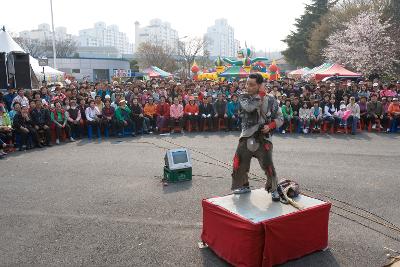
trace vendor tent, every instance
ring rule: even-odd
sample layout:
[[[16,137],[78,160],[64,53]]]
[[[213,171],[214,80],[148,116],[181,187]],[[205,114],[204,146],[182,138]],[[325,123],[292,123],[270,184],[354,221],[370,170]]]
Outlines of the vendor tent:
[[[323,70],[321,70],[315,73],[315,80],[319,81],[320,80],[324,79],[325,77],[336,76],[347,76],[358,77],[362,76],[362,74],[353,72],[346,69],[342,66],[338,64],[334,63],[336,64],[332,64],[330,67]]]
[[[301,68],[296,70],[294,70],[288,73],[288,77],[294,79],[301,79],[303,75],[304,75],[311,70],[310,68],[306,67],[305,68]]]
[[[13,51],[25,52],[12,38],[3,27],[0,31],[0,52],[4,52],[9,53]],[[62,81],[64,77],[64,73],[45,65],[44,69],[45,77],[47,82]],[[38,60],[30,56],[30,64],[33,72],[39,81],[43,81],[43,67],[39,66]]]
[[[150,67],[142,71],[143,73],[151,78],[156,78],[163,77],[161,78],[171,77],[172,75],[172,74],[165,71],[157,67],[153,66]]]
[[[230,66],[232,67],[228,67],[226,70],[219,74],[219,77],[232,78],[236,77],[240,78],[244,78],[248,77],[250,73],[246,71],[243,67],[239,66]]]

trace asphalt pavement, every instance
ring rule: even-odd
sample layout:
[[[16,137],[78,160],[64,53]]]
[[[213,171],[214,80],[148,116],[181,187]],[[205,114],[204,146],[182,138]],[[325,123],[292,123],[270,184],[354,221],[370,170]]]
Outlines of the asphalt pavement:
[[[149,136],[104,139],[100,142],[84,140],[44,149],[14,153],[0,162],[0,265],[53,265],[183,266],[229,266],[209,249],[198,249],[202,225],[201,199],[227,194],[230,190],[230,172],[222,162],[231,163],[238,139],[238,132],[232,133],[176,134],[168,136]],[[400,135],[364,133],[355,136],[345,135],[274,135],[274,162],[279,177],[286,177],[298,181],[301,186],[327,196],[333,197],[369,211],[396,225],[400,225],[400,171]],[[356,216],[351,217],[355,222],[331,213],[329,227],[329,249],[287,263],[281,266],[381,266],[386,262],[384,246],[400,251],[400,242],[389,237],[400,238],[398,233],[372,223],[361,227]],[[166,141],[171,141],[180,146],[192,148],[205,154],[193,152],[193,180],[165,186],[161,182],[165,149],[177,147]],[[258,163],[255,159],[252,163],[251,172],[263,176]],[[263,186],[262,182],[252,181],[250,186],[258,188]],[[369,229],[378,229],[381,233]]]

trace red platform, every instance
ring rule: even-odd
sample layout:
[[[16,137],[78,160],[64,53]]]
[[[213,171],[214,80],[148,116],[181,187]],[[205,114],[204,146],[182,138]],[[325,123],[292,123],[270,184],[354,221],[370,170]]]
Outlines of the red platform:
[[[290,205],[286,205],[279,202],[272,202],[271,197],[264,189],[258,189],[242,195],[230,195],[202,200],[203,212],[203,229],[201,238],[216,254],[229,263],[235,266],[257,267],[261,266],[265,267],[283,263],[326,248],[328,244],[328,223],[331,204],[317,199],[302,195],[294,199],[305,208],[299,211]]]

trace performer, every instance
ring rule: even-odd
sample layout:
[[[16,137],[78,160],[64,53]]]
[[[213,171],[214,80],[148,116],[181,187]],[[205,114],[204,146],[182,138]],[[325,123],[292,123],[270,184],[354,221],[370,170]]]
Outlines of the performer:
[[[253,73],[248,76],[245,91],[240,95],[239,99],[241,108],[242,128],[238,146],[234,157],[232,179],[232,189],[234,194],[243,194],[251,191],[249,185],[248,174],[252,157],[257,158],[261,166],[267,177],[265,188],[268,192],[271,192],[273,201],[279,201],[280,199],[277,189],[277,177],[272,158],[273,145],[271,139],[272,131],[283,125],[283,116],[275,97],[268,95],[260,96],[260,91],[263,85],[263,77],[258,73]]]

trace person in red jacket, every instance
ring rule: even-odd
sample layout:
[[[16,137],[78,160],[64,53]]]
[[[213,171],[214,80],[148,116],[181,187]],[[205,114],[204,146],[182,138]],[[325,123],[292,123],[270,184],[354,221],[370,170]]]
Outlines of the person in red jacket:
[[[197,130],[198,129],[199,121],[199,108],[197,104],[196,105],[195,100],[193,96],[190,96],[189,99],[189,103],[185,106],[184,111],[184,125],[186,125],[187,121],[190,121],[192,128],[193,129]]]
[[[157,105],[156,112],[157,116],[156,127],[156,131],[165,127],[166,127],[168,120],[169,122],[170,112],[170,106],[166,101],[165,96],[162,96],[161,95],[159,104]]]

